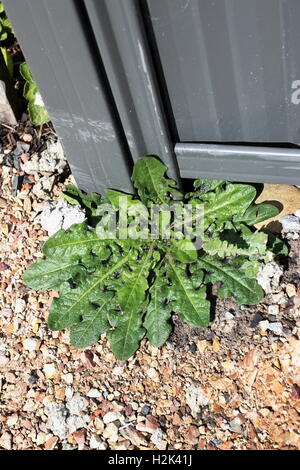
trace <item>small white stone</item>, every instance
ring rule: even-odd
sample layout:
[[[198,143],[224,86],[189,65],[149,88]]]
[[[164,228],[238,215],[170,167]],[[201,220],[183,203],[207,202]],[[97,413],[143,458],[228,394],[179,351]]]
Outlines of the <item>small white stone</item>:
[[[277,305],[270,305],[268,308],[268,313],[271,315],[276,315],[274,316],[278,315],[279,311],[279,306]]]
[[[264,320],[260,322],[259,321],[259,326],[261,330],[262,331],[266,331],[269,327],[269,322],[268,320]]]
[[[273,332],[274,333],[278,335],[280,335],[284,334],[283,327],[281,323],[279,322],[272,322],[274,323],[270,323],[268,327],[268,330]]]
[[[269,262],[261,267],[257,277],[258,284],[262,287],[266,294],[269,294],[273,292],[277,292],[279,288],[279,284],[283,271],[277,263],[273,262]]]
[[[36,339],[32,338],[28,338],[24,340],[23,345],[24,349],[28,351],[34,351],[38,350],[40,345],[40,341]]]
[[[100,391],[98,389],[92,388],[92,390],[91,388],[87,394],[88,397],[91,398],[98,398],[102,397],[102,395]]]
[[[20,298],[16,299],[15,306],[15,313],[21,313],[25,310],[26,306],[26,302],[22,299],[18,299]]]
[[[122,415],[118,412],[110,411],[104,415],[103,418],[103,422],[106,424],[108,424],[118,420],[122,418]]]
[[[14,415],[9,416],[6,422],[7,426],[15,426],[13,425],[17,424],[18,420],[18,415],[16,414],[12,414]]]
[[[295,216],[299,218],[300,218],[300,209],[297,209],[295,213]]]
[[[97,434],[93,434],[90,439],[90,443],[89,441],[90,447],[92,449],[98,449],[104,444],[101,438]]]
[[[230,320],[234,318],[234,315],[230,312],[229,311],[225,313],[225,318],[228,320]]]
[[[40,221],[43,229],[47,231],[50,237],[60,229],[68,230],[72,225],[82,223],[85,219],[86,215],[84,209],[82,209],[80,205],[69,204],[66,200],[62,199],[57,202],[48,203],[44,209],[41,215]]]
[[[71,373],[67,373],[67,374],[62,375],[62,378],[66,384],[70,385],[72,384],[74,379],[72,374]]]
[[[146,375],[154,381],[158,382],[159,380],[159,375],[156,369],[152,368],[149,368],[146,373],[148,374]]]
[[[43,373],[44,371],[45,376],[47,379],[51,379],[55,377],[57,373],[57,371],[54,363],[47,363],[49,364],[45,364],[43,368]]]
[[[119,434],[118,436],[119,431],[118,427],[112,422],[108,424],[108,425],[103,432],[103,437],[112,441],[113,442],[117,442],[118,440]]]
[[[285,232],[296,232],[300,231],[300,222],[299,218],[293,215],[287,215],[280,218],[279,221],[281,223],[282,227]]]
[[[11,450],[12,444],[12,437],[10,433],[6,432],[5,432],[1,435],[0,440],[0,447],[1,447],[6,450]]]
[[[74,394],[74,389],[72,387],[68,386],[67,388],[66,386],[65,393],[66,399],[68,400],[72,399],[72,398]]]
[[[0,354],[0,367],[5,367],[9,362],[9,358],[4,355]]]
[[[296,289],[295,285],[294,285],[290,283],[287,284],[285,289],[287,294],[289,298],[295,296],[296,294]]]

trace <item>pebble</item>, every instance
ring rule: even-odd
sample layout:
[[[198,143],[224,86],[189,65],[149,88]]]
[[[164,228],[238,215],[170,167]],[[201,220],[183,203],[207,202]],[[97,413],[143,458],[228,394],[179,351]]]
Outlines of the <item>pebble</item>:
[[[259,327],[261,330],[262,331],[267,331],[267,330],[269,327],[269,322],[268,320],[264,320],[259,322]]]
[[[22,299],[20,299],[18,298],[15,303],[15,313],[21,313],[25,310],[26,306],[26,302]]]
[[[275,261],[264,264],[261,268],[257,277],[257,280],[259,284],[264,290],[266,294],[270,294],[279,290],[279,285],[280,279],[283,274],[283,270]]]
[[[57,371],[56,367],[54,363],[47,363],[49,364],[45,364],[43,368],[43,371],[45,375],[46,379],[52,379],[57,375]]]
[[[240,418],[236,417],[231,421],[230,422],[229,428],[231,432],[239,434],[242,434],[243,432],[242,425],[241,427],[241,422]]]
[[[12,446],[12,436],[10,433],[6,432],[5,432],[1,435],[0,440],[0,449],[1,447],[6,450],[11,450]]]
[[[150,439],[153,444],[156,445],[159,450],[165,450],[167,446],[167,442],[163,440],[164,435],[163,434],[162,430],[159,428],[153,433]]]
[[[62,375],[62,378],[66,384],[71,385],[73,382],[74,378],[72,374],[71,373],[67,373],[67,374]]]
[[[9,416],[6,422],[9,427],[16,425],[18,421],[18,415],[16,414],[12,414],[14,415]]]
[[[231,312],[227,311],[225,314],[225,318],[228,320],[232,320],[234,317],[234,316]]]
[[[297,292],[295,285],[294,285],[290,283],[289,282],[286,286],[285,290],[289,298],[294,297],[296,294],[296,290]]]
[[[112,441],[113,442],[117,442],[119,429],[114,422],[110,422],[106,427],[104,431],[103,432],[103,437]]]
[[[91,388],[87,394],[88,397],[91,398],[100,398],[102,397],[102,393],[97,389],[93,388],[92,389]]]
[[[103,422],[106,424],[108,424],[121,419],[123,418],[121,414],[118,412],[112,411],[110,411],[104,415],[103,418]]]
[[[104,450],[108,447],[107,446],[102,440],[100,436],[96,434],[93,434],[90,439],[89,444],[91,449],[95,449]]]
[[[150,407],[148,405],[144,405],[142,408],[141,413],[144,417],[145,416],[148,414],[149,414],[150,410]]]
[[[83,210],[80,205],[69,204],[66,200],[62,199],[57,202],[51,202],[47,203],[41,215],[40,221],[43,229],[47,231],[49,236],[51,236],[59,230],[61,229],[68,230],[72,225],[82,223],[86,217],[84,208]]]
[[[147,371],[147,376],[153,380],[153,381],[158,382],[159,382],[159,375],[156,369],[152,368],[149,368]]]
[[[293,215],[287,215],[280,218],[279,221],[281,223],[282,227],[285,232],[296,232],[300,231],[300,221],[298,217]]]
[[[284,334],[284,330],[282,324],[279,322],[272,322],[274,323],[270,323],[267,329],[278,335],[282,335]]]
[[[39,349],[41,343],[39,340],[31,338],[27,338],[23,343],[23,346],[25,350],[30,351],[35,351]]]
[[[7,356],[0,354],[0,367],[5,367],[9,362],[9,358]]]
[[[46,441],[44,446],[46,450],[53,450],[55,447],[58,441],[58,438],[54,436],[52,437]]]
[[[279,306],[277,305],[272,305],[268,306],[268,311],[269,315],[276,315],[274,316],[278,315],[279,311]]]

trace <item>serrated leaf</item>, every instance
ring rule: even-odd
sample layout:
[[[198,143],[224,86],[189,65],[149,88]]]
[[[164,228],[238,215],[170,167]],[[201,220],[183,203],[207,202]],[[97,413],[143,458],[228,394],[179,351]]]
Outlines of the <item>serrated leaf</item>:
[[[202,196],[204,199],[199,199],[198,203],[203,203],[204,207],[204,228],[205,230],[212,224],[219,226],[224,222],[239,214],[243,214],[256,196],[256,192],[255,188],[249,185],[239,184],[234,184],[228,183],[225,189],[217,188],[216,192],[210,192]],[[194,203],[193,204],[197,203],[197,199],[191,202]]]
[[[234,216],[233,221],[235,223],[242,223],[251,226],[268,219],[276,216],[280,211],[275,205],[269,204],[261,203],[263,204],[257,204],[252,205],[246,210],[244,214]]]
[[[145,331],[142,327],[142,319],[141,312],[145,304],[146,297],[145,294],[148,284],[147,280],[151,261],[152,250],[150,249],[141,261],[130,263],[130,269],[126,270],[122,273],[123,285],[118,291],[118,298],[119,304],[122,310],[122,314],[120,315],[115,329],[109,333],[109,338],[113,352],[119,360],[126,360],[133,355],[138,347],[140,339],[144,336]]]
[[[30,119],[33,125],[42,125],[48,123],[51,119],[45,107],[34,104],[34,102],[29,102],[28,105],[28,110]]]
[[[35,81],[28,65],[25,61],[24,63],[20,64],[20,72],[22,76],[26,82],[24,88],[23,94],[24,98],[28,101],[28,111],[31,122],[35,125],[42,125],[47,123],[50,121],[50,117],[41,99],[37,85]],[[39,96],[40,100],[37,100],[37,96]],[[41,100],[41,103],[37,102]]]
[[[175,259],[184,263],[192,263],[196,261],[198,257],[198,254],[196,249],[192,241],[188,239],[183,239],[181,240],[172,240],[171,245],[169,252],[171,256],[175,258]]]
[[[40,258],[27,269],[23,277],[24,283],[33,289],[39,290],[41,291],[51,289],[56,289],[60,287],[61,283],[71,278],[76,274],[82,271],[83,267],[79,265],[79,259],[75,257],[67,260],[56,258],[42,259]]]
[[[100,195],[96,193],[92,193],[88,194],[73,185],[67,185],[64,190],[62,194],[62,198],[66,200],[71,204],[80,204],[83,208],[87,210],[89,216],[97,216],[97,208],[101,205],[103,201]]]
[[[264,296],[264,292],[255,279],[248,279],[240,270],[214,258],[208,255],[205,255],[199,259],[197,263],[200,269],[204,269],[208,273],[207,277],[210,282],[215,283],[221,280],[222,284],[222,287],[218,289],[218,297],[225,298],[234,296],[239,304],[253,305],[259,302]]]
[[[86,222],[73,225],[68,231],[60,230],[45,242],[42,248],[43,253],[47,256],[64,258],[71,257],[75,255],[82,256],[89,254],[93,250],[101,248],[106,248],[107,242],[98,237],[95,230],[88,230]]]
[[[213,191],[218,187],[224,184],[226,182],[222,180],[221,180],[199,179],[197,180],[195,180],[193,184],[194,188],[198,190],[198,192],[202,193],[206,193],[210,191]]]
[[[142,318],[140,314],[135,312],[130,315],[124,314],[120,314],[118,320],[117,324],[117,328],[113,330],[108,332],[108,338],[112,349],[115,355],[118,360],[128,360],[136,351],[138,349],[139,343],[145,334],[145,330],[142,326]]]
[[[79,349],[87,347],[96,343],[99,339],[100,335],[104,333],[110,326],[108,319],[108,315],[113,304],[113,298],[114,294],[111,292],[102,292],[99,307],[92,311],[85,312],[82,316],[82,321],[70,329],[70,339],[71,345]]]
[[[118,298],[120,306],[123,312],[130,315],[134,311],[139,311],[141,305],[145,300],[145,293],[148,287],[148,283],[147,279],[149,275],[149,269],[151,260],[152,250],[148,251],[142,260],[132,261],[129,268],[124,270],[122,274],[123,286],[118,292]]]
[[[141,158],[135,163],[132,178],[133,183],[138,192],[140,198],[146,206],[150,202],[162,204],[169,203],[171,199],[169,195],[182,195],[175,187],[177,183],[165,177],[167,167],[156,158],[149,156]]]
[[[149,291],[150,299],[144,321],[144,326],[147,331],[146,336],[152,345],[157,348],[164,344],[168,338],[172,330],[172,328],[169,322],[172,308],[166,301],[166,280],[158,276]]]
[[[210,302],[206,298],[206,293],[205,288],[195,289],[192,281],[187,275],[185,267],[170,260],[168,262],[168,276],[171,282],[171,286],[169,288],[168,297],[172,304],[173,310],[179,313],[181,319],[197,327],[205,327],[208,325],[210,317]]]
[[[12,57],[9,53],[5,48],[1,47],[1,52],[3,56],[6,66],[11,77],[13,77],[13,73],[14,65]]]
[[[105,281],[120,270],[123,265],[128,261],[130,255],[128,255],[109,267],[100,269],[92,274],[81,278],[77,287],[72,289],[66,285],[62,286],[60,297],[53,299],[48,320],[49,327],[54,330],[62,329],[74,326],[79,322],[83,313],[91,310],[93,305],[97,304],[101,299],[101,290],[105,285]]]

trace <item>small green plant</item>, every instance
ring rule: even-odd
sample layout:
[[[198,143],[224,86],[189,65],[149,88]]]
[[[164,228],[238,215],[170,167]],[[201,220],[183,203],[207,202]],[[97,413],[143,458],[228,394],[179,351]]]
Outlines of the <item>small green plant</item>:
[[[207,285],[218,282],[217,295],[222,298],[235,296],[238,303],[250,305],[258,303],[265,294],[255,279],[261,264],[288,250],[281,240],[264,232],[253,229],[253,225],[277,214],[277,208],[269,204],[253,204],[257,192],[253,186],[245,184],[235,184],[223,181],[198,180],[194,182],[194,191],[183,196],[176,188],[176,183],[165,176],[167,168],[157,159],[151,156],[142,158],[135,163],[132,180],[138,194],[130,195],[107,189],[105,200],[96,194],[88,195],[71,186],[67,187],[63,196],[71,203],[78,203],[86,208],[87,220],[66,231],[60,230],[43,245],[44,259],[38,259],[25,273],[24,280],[27,285],[37,290],[56,289],[60,297],[53,300],[48,321],[50,328],[56,330],[70,328],[70,339],[73,346],[83,348],[97,342],[102,333],[107,332],[112,349],[118,360],[126,360],[136,352],[141,338],[146,337],[154,347],[160,347],[168,338],[172,330],[171,321],[172,312],[177,312],[182,320],[198,327],[206,327],[210,320],[211,304],[207,297]],[[122,237],[121,210],[120,202],[125,200],[131,224],[141,202],[148,212],[153,214],[153,204],[182,207],[188,204],[190,221],[195,229],[198,222],[192,208],[200,205],[204,210],[202,242],[200,247],[196,245],[191,235],[176,239],[174,235],[179,221],[169,212],[159,215],[159,226],[170,230],[171,235],[168,239],[145,237],[143,232],[142,238]],[[117,236],[99,236],[99,223],[110,226],[111,215],[115,215]],[[109,217],[104,213],[108,205],[114,209]]]
[[[23,96],[28,102],[28,112],[31,122],[35,125],[42,125],[50,121],[50,117],[43,102],[43,101],[36,83],[34,80],[30,70],[28,64],[25,62],[20,65],[20,75],[24,78],[25,82]],[[12,36],[14,35],[14,30],[5,12],[5,8],[2,2],[0,2],[0,45]],[[1,47],[1,52],[10,75],[13,76],[14,67],[13,58],[5,48],[6,47]]]
[[[42,125],[50,121],[50,117],[45,106],[36,83],[29,68],[28,64],[25,62],[20,65],[20,72],[22,76],[25,80],[24,92],[23,93],[24,98],[28,101],[28,111],[31,122],[35,125]]]
[[[4,42],[5,41],[9,38],[9,36],[14,34],[13,28],[5,12],[4,6],[2,2],[0,2],[0,43]]]

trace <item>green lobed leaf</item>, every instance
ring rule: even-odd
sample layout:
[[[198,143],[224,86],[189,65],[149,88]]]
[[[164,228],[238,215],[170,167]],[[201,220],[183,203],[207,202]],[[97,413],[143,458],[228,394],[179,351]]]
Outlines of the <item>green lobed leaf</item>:
[[[152,345],[157,348],[163,345],[168,338],[172,330],[172,328],[169,322],[172,310],[171,305],[166,302],[166,280],[164,277],[160,277],[158,273],[153,285],[152,286],[149,291],[150,299],[144,321],[144,326],[147,331],[146,336]]]
[[[132,178],[133,183],[138,192],[141,201],[146,205],[150,202],[162,204],[169,203],[172,195],[178,196],[182,194],[175,188],[176,182],[165,177],[167,167],[155,157],[148,156],[141,158],[135,163]]]
[[[112,276],[120,271],[122,267],[129,259],[129,254],[111,266],[99,268],[95,273],[80,278],[77,287],[72,288],[66,284],[62,285],[60,298],[53,298],[48,321],[50,329],[57,330],[75,326],[80,320],[83,313],[90,310],[101,301],[102,290],[106,285],[106,281]]]
[[[68,231],[60,230],[50,238],[46,242],[43,246],[42,251],[47,256],[64,258],[67,257],[71,257],[75,255],[82,256],[89,254],[93,250],[101,248],[106,249],[107,241],[100,239],[97,235],[95,230],[88,230],[87,223],[83,222],[84,223],[73,225]]]
[[[201,199],[195,199],[192,203],[204,203],[204,227],[205,231],[212,223],[217,226],[239,214],[243,214],[256,196],[256,192],[255,188],[249,185],[241,184],[234,184],[228,183],[225,189],[218,187],[216,192],[212,192],[202,195]]]
[[[271,204],[267,204],[263,203],[261,204],[254,204],[249,207],[246,210],[244,214],[240,214],[233,217],[233,221],[236,225],[242,223],[251,226],[268,219],[276,216],[280,212],[278,208]]]
[[[28,65],[26,62],[25,62],[20,65],[20,73],[26,82],[24,88],[23,94],[24,98],[28,101],[28,109],[29,115],[31,122],[35,125],[41,125],[45,124],[50,121],[50,117],[45,106],[42,104],[44,103],[38,104],[37,99],[38,94],[39,96],[39,90]]]
[[[173,310],[179,313],[181,319],[197,327],[205,327],[209,324],[210,314],[210,302],[206,298],[206,293],[205,288],[196,288],[190,277],[188,277],[185,266],[179,264],[172,260],[168,260],[168,270],[167,275],[171,282],[169,287],[168,298],[171,301]]]
[[[89,216],[97,216],[97,208],[101,205],[103,201],[100,195],[96,193],[92,193],[88,194],[73,185],[67,185],[64,190],[61,197],[71,204],[80,204],[83,208],[87,210]]]
[[[241,270],[213,257],[208,255],[204,255],[196,262],[200,269],[204,269],[207,273],[207,281],[214,283],[221,281],[223,285],[219,288],[217,293],[219,297],[224,298],[234,296],[239,304],[253,305],[259,302],[264,296],[264,292],[255,279],[249,279]]]
[[[192,241],[188,239],[184,239],[180,240],[172,240],[172,242],[171,246],[169,250],[170,255],[177,260],[182,262],[185,263],[192,263],[196,261],[198,257],[198,254],[196,249]]]
[[[151,248],[140,261],[131,261],[129,269],[125,269],[122,274],[123,285],[118,291],[118,299],[122,312],[118,319],[115,329],[109,333],[109,338],[112,349],[114,353],[119,360],[126,360],[133,355],[137,348],[141,339],[145,335],[145,331],[142,325],[142,318],[141,313],[145,305],[146,297],[146,291],[148,287],[148,279],[151,262],[152,250]]]
[[[28,105],[28,110],[30,119],[33,125],[42,125],[47,123],[51,120],[49,115],[45,107],[46,106],[41,106],[37,105],[33,102],[29,102]]]
[[[114,294],[111,292],[102,292],[99,302],[99,307],[94,310],[83,313],[81,321],[70,329],[70,341],[72,346],[81,349],[92,345],[98,341],[101,334],[102,334],[110,328],[108,317],[112,307]]]
[[[77,274],[83,271],[84,267],[79,264],[79,257],[73,257],[66,260],[65,259],[57,258],[42,259],[40,258],[27,269],[23,277],[24,282],[33,289],[42,291],[50,289],[55,289],[59,288],[62,282],[70,279]]]
[[[130,315],[126,314],[120,314],[118,319],[117,326],[115,329],[108,332],[108,338],[113,352],[118,360],[127,360],[135,353],[139,346],[139,343],[145,335],[145,330],[142,326],[142,316],[136,312],[132,312]]]

